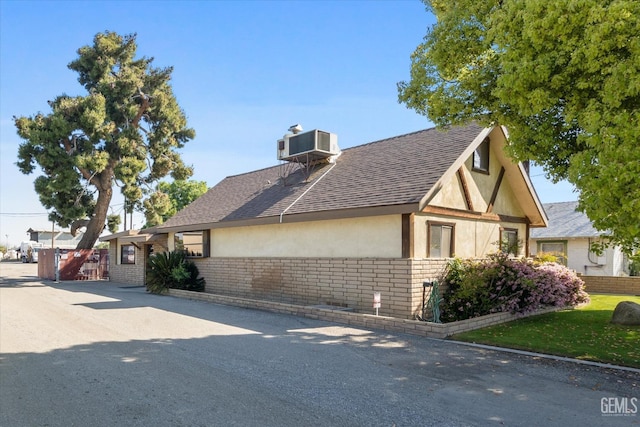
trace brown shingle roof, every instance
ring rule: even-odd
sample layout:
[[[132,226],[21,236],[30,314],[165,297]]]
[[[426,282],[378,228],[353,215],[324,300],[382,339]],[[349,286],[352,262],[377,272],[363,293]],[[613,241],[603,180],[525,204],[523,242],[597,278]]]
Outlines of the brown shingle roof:
[[[305,183],[303,170],[290,174],[284,182],[280,177],[286,166],[276,166],[243,174],[227,177],[202,196],[157,228],[161,233],[164,229],[201,224],[211,224],[242,220],[254,220],[280,216],[286,210],[285,216],[299,214],[319,213],[337,210],[417,204],[470,145],[483,129],[473,124],[468,126],[453,128],[445,132],[433,128],[370,143],[343,150],[335,164],[324,164],[316,168]]]

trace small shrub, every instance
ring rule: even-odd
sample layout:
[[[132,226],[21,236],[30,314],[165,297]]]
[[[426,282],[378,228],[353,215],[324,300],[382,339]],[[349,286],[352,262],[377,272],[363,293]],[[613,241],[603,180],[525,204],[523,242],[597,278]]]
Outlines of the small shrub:
[[[503,253],[498,253],[489,256],[487,260],[453,260],[449,265],[444,275],[443,281],[447,288],[441,310],[441,319],[446,322],[462,320],[497,312],[528,313],[545,306],[569,306],[588,301],[588,296],[584,290],[584,283],[574,272],[563,266],[555,263],[541,263],[523,259],[514,259]]]
[[[631,257],[630,256],[629,267],[629,275],[632,276],[640,276],[640,253],[638,253]]]
[[[550,252],[539,252],[535,255],[534,259],[534,263],[535,262],[538,264],[549,263],[547,262],[557,263],[559,262],[559,258],[558,254]]]
[[[196,291],[203,291],[205,284],[204,278],[198,277],[199,273],[197,266],[191,261],[187,259],[183,251],[173,251],[155,254],[150,257],[147,263],[146,276],[146,287],[149,292],[160,294],[167,292],[169,288]]]

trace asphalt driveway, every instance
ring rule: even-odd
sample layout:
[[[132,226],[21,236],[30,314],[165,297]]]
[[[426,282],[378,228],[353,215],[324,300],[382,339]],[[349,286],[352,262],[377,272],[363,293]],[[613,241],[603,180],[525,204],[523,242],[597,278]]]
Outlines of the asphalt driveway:
[[[0,426],[436,426],[498,425],[532,426],[640,425],[640,371],[608,368],[473,347],[452,342],[358,328],[291,316],[148,294],[145,289],[111,282],[52,282],[36,279],[36,266],[0,262]]]

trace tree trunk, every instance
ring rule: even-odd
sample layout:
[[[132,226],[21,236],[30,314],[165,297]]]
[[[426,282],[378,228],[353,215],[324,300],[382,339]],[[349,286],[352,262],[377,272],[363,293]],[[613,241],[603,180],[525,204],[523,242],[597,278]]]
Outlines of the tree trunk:
[[[92,249],[94,245],[102,233],[105,227],[108,210],[112,197],[113,190],[111,186],[101,186],[98,190],[98,196],[93,216],[90,219],[86,227],[86,231],[75,249]]]

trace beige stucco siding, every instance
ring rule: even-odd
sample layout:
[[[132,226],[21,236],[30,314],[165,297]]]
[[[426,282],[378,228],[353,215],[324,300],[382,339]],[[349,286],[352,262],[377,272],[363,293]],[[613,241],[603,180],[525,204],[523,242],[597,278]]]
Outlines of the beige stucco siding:
[[[473,155],[466,159],[461,169],[466,182],[473,210],[477,212],[487,212],[505,157],[497,151],[501,149],[504,139],[502,132],[495,130],[490,135],[491,141],[490,145],[489,172],[484,173],[473,170]],[[460,178],[456,172],[442,186],[437,195],[436,194],[428,205],[467,210],[464,192]],[[508,175],[504,175],[492,211],[499,214],[522,217],[525,215],[513,191]]]
[[[490,144],[489,174],[473,171],[472,168],[473,156],[465,161],[464,168],[470,194],[474,210],[481,212],[486,212],[502,166],[496,160],[493,150],[493,144]]]
[[[414,219],[414,258],[419,259],[427,257],[427,233],[429,221],[450,223],[454,225],[455,257],[470,258],[483,257],[490,253],[497,252],[497,243],[500,238],[500,228],[518,229],[518,239],[524,241],[526,234],[526,224],[517,223],[500,223],[492,221],[484,221],[425,214],[417,214]],[[524,256],[524,245],[521,245],[520,254]]]
[[[524,218],[525,214],[517,199],[509,181],[505,176],[500,186],[493,208],[493,212],[498,214]]]
[[[431,202],[430,205],[465,210],[467,209],[463,188],[457,174],[456,174],[444,184],[438,193]],[[468,176],[468,173],[464,173],[467,177],[467,182],[472,178]]]
[[[519,251],[518,256],[526,256],[527,234],[527,225],[520,223],[502,223],[500,227],[506,228],[513,229],[517,230],[518,240],[518,247]]]
[[[498,145],[497,138],[503,135],[494,131],[490,134],[491,138],[490,149],[489,170],[489,174],[474,171],[472,170],[473,162],[473,155],[466,159],[461,168],[465,178],[474,211],[482,212],[486,212],[498,176],[502,166],[495,153],[495,149]],[[459,209],[467,209],[464,192],[458,173],[454,173],[446,182],[442,183],[442,187],[429,203],[432,206],[436,206]]]
[[[590,251],[590,244],[592,239],[585,237],[575,237],[573,238],[551,238],[531,239],[531,251],[532,255],[537,255],[539,244],[546,242],[563,243],[567,251],[566,256],[567,267],[577,272],[585,275],[600,276],[622,276],[628,274],[627,267],[624,256],[619,247],[607,247],[601,257]]]
[[[216,257],[361,257],[400,258],[402,254],[402,224],[400,215],[379,216],[333,220],[326,220],[301,223],[289,223],[215,229],[211,229],[211,256]]]

